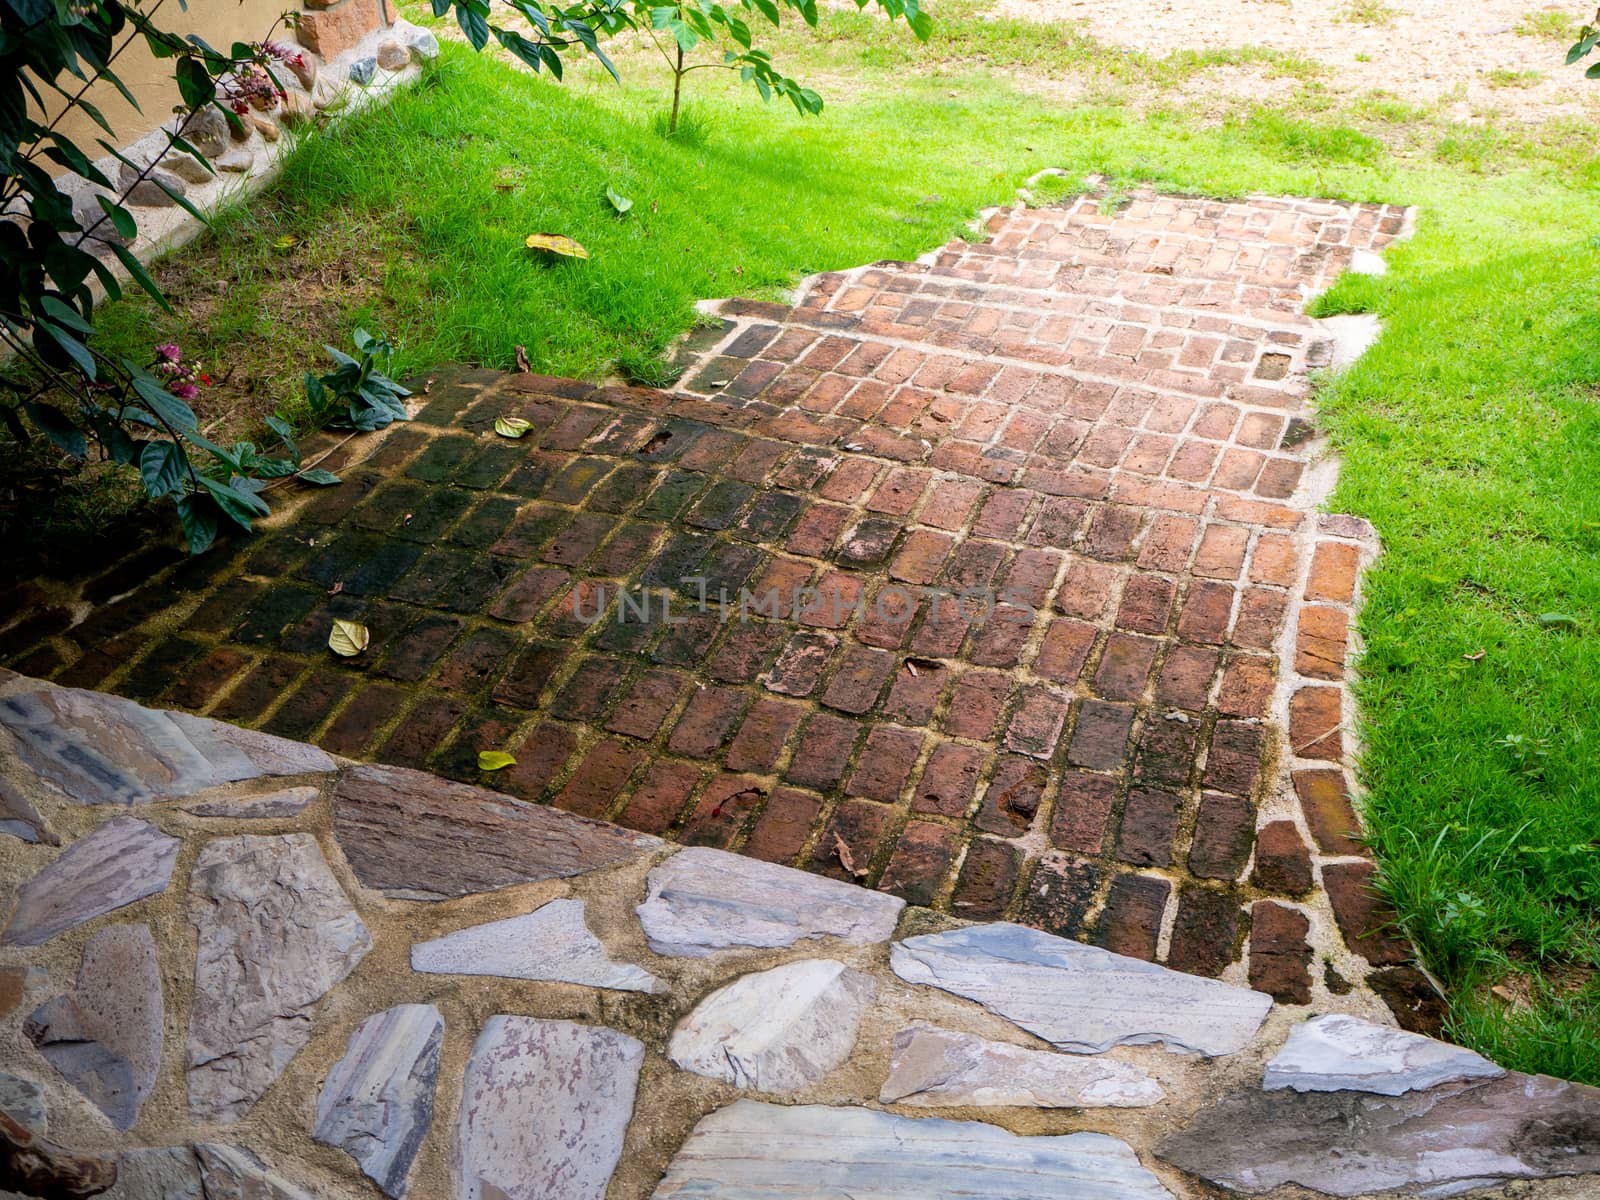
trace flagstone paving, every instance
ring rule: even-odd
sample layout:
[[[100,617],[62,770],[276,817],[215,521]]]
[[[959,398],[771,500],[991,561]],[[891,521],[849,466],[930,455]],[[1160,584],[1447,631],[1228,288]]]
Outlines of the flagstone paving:
[[[687,349],[689,368],[675,393],[470,370],[434,373],[415,421],[330,459],[345,477],[261,534],[187,563],[150,550],[64,595],[30,584],[15,592],[25,616],[0,633],[0,659],[28,673],[185,709],[392,766],[423,769],[688,845],[731,849],[974,919],[1006,919],[1304,1004],[1354,993],[1426,1031],[1438,1005],[1374,897],[1349,788],[1350,702],[1342,688],[1360,568],[1377,550],[1364,521],[1315,511],[1329,481],[1309,409],[1309,372],[1349,355],[1302,309],[1344,269],[1375,270],[1410,218],[1403,208],[1260,198],[1227,202],[1139,193],[1117,207],[1091,195],[1062,208],[995,212],[982,240],[956,241],[916,263],[883,263],[806,280],[793,306],[727,301]],[[425,793],[373,803],[397,776],[349,774],[335,814],[361,881],[441,898],[523,878],[516,836],[471,864],[451,851],[453,804]],[[270,769],[272,739],[242,745],[183,715],[156,762],[97,766],[93,793],[130,802]],[[77,716],[30,710],[0,712],[36,763],[84,739]],[[325,645],[334,618],[364,621],[373,639],[361,656],[340,660]],[[476,767],[480,749],[508,750],[516,765],[489,775]],[[593,868],[605,847],[584,842],[561,871]],[[500,415],[532,424],[521,440],[495,436]],[[532,829],[538,819],[521,811],[482,818]]]
[[[0,1197],[351,1199],[377,1194],[445,1200],[792,1200],[796,1197],[1072,1197],[1088,1200],[1210,1200],[1228,1194],[1450,1194],[1577,1200],[1600,1188],[1600,1090],[1501,1070],[1471,1053],[1353,1015],[1371,1002],[1358,991],[1305,1009],[1228,981],[1202,978],[1016,924],[969,922],[868,889],[712,848],[687,848],[480,788],[347,761],[249,778],[162,799],[86,803],[58,792],[58,775],[0,732],[0,772],[61,836],[61,847],[12,838],[0,860],[0,906],[10,922],[27,915],[35,887],[135,823],[173,844],[179,865],[164,886],[131,894],[117,873],[77,872],[81,921],[0,949]],[[373,827],[338,819],[353,783],[365,806],[407,807],[432,790],[457,816],[449,861],[491,864],[446,897],[439,892],[438,825],[391,848],[385,873],[362,876]],[[0,671],[0,697],[129,720],[84,722],[86,749],[153,752],[123,734],[165,728],[158,714]],[[276,798],[306,789],[313,797],[281,809]]]

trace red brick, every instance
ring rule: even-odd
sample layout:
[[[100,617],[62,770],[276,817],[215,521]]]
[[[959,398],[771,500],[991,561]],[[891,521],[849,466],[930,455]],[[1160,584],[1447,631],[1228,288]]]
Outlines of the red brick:
[[[1141,546],[1137,561],[1140,567],[1149,570],[1177,573],[1186,569],[1198,535],[1198,522],[1189,516],[1161,515],[1155,519]]]
[[[1021,853],[1014,845],[985,838],[975,838],[969,843],[952,898],[951,907],[957,915],[972,919],[991,919],[1003,916],[1016,889],[1022,863]]]
[[[1114,561],[1132,558],[1132,546],[1139,529],[1141,514],[1138,509],[1114,505],[1102,505],[1091,518],[1084,544],[1085,551],[1094,558]]]
[[[1286,499],[1294,495],[1305,470],[1305,464],[1294,460],[1270,457],[1264,466],[1254,489],[1257,494],[1276,499]]]
[[[850,509],[834,505],[817,503],[810,506],[800,516],[786,544],[788,550],[796,554],[817,557],[826,556],[850,520],[852,513]]]
[[[1238,796],[1248,796],[1253,792],[1260,772],[1263,738],[1260,726],[1246,722],[1222,719],[1214,727],[1208,751],[1203,781],[1206,786]]]
[[[1210,525],[1206,530],[1196,553],[1192,569],[1193,574],[1208,578],[1231,580],[1237,579],[1243,569],[1249,543],[1249,530],[1233,526]]]
[[[1342,692],[1340,688],[1329,686],[1309,686],[1298,689],[1291,698],[1289,735],[1292,754],[1301,757],[1338,761],[1343,755],[1342,722]]]
[[[848,789],[851,794],[889,803],[897,801],[906,785],[921,751],[923,734],[887,726],[877,726],[869,733],[849,780]]]
[[[1002,603],[992,608],[987,618],[979,623],[968,652],[968,657],[975,665],[993,667],[1012,667],[1018,663],[1026,646],[1032,635],[1036,615],[1032,610]]]
[[[1062,937],[1082,938],[1087,914],[1096,899],[1101,878],[1101,869],[1097,864],[1073,860],[1067,856],[1051,853],[1040,860],[1020,898],[1017,919],[1028,925]]]
[[[791,865],[804,849],[822,807],[821,799],[809,793],[790,788],[778,788],[770,796],[741,852],[771,862]]]
[[[1260,901],[1252,907],[1249,977],[1251,987],[1271,995],[1283,1004],[1308,1004],[1311,998],[1309,965],[1312,955],[1306,940],[1309,929],[1309,919],[1298,910],[1268,901]]]
[[[819,494],[826,499],[849,505],[859,505],[865,498],[878,471],[878,465],[867,459],[851,458],[843,462],[818,489]]]
[[[384,21],[378,4],[373,0],[340,0],[336,4],[301,13],[295,37],[304,46],[327,61],[353,48],[368,34],[383,27]]]
[[[1113,880],[1104,912],[1101,917],[1096,941],[1104,948],[1113,952],[1150,961],[1154,960],[1164,913],[1171,886],[1166,879],[1124,873]]]
[[[1178,634],[1187,641],[1220,644],[1225,639],[1232,610],[1234,589],[1225,583],[1195,581],[1190,587],[1182,608],[1177,627]]]
[[[1120,583],[1121,575],[1116,569],[1104,564],[1078,559],[1070,564],[1055,601],[1056,608],[1066,615],[1091,620],[1101,617],[1107,610]]]
[[[1253,451],[1230,447],[1224,451],[1211,483],[1212,488],[1237,491],[1248,491],[1253,487],[1266,461],[1266,457]]]
[[[1366,855],[1368,851],[1360,840],[1361,824],[1352,804],[1342,771],[1335,769],[1312,769],[1293,772],[1293,782],[1313,838],[1324,853],[1331,855]]]
[[[1286,593],[1258,587],[1246,588],[1242,595],[1231,638],[1233,644],[1245,649],[1272,650],[1281,629],[1288,598]]]
[[[1242,797],[1207,791],[1201,797],[1196,824],[1188,856],[1188,867],[1191,874],[1201,878],[1232,880],[1238,878],[1249,858],[1255,831],[1256,814],[1254,804]]]
[[[1348,617],[1343,609],[1325,606],[1308,606],[1302,608],[1299,613],[1296,646],[1296,670],[1308,677],[1331,680],[1342,679],[1347,646]]]
[[[841,782],[860,728],[859,724],[819,711],[808,721],[796,745],[796,749],[784,777],[793,783],[823,791],[831,790]]]
[[[1173,457],[1167,472],[1169,477],[1189,482],[1202,483],[1209,477],[1220,453],[1220,447],[1207,442],[1187,440]]]
[[[711,780],[684,826],[678,839],[685,845],[727,848],[743,830],[756,810],[766,799],[765,787],[760,780],[749,776],[724,773]]]
[[[621,700],[606,727],[609,731],[643,739],[653,738],[667,715],[677,703],[685,688],[685,678],[673,672],[649,671],[639,678]]]
[[[651,763],[617,820],[629,828],[656,835],[664,834],[682,812],[693,790],[700,780],[700,770],[690,764],[662,759],[658,759]]]
[[[1216,978],[1237,956],[1242,911],[1238,897],[1232,893],[1190,884],[1181,887],[1165,966],[1171,969]]]
[[[577,768],[554,802],[556,806],[581,815],[598,818],[603,817],[633,771],[645,758],[643,751],[634,745],[614,739],[605,739],[594,747]]]
[[[835,629],[843,628],[855,615],[862,602],[862,581],[857,576],[836,570],[825,573],[815,586],[815,594],[803,598],[804,603],[797,603],[796,616],[800,623],[811,626]]]
[[[902,724],[919,726],[929,724],[949,674],[943,664],[933,660],[908,659],[896,673],[882,711],[886,717]]]
[[[944,723],[945,732],[954,736],[982,740],[991,739],[1011,686],[1008,675],[997,672],[975,670],[964,673],[957,682]]]
[[[982,491],[982,485],[975,481],[959,479],[943,479],[935,484],[920,515],[922,523],[946,530],[956,531],[963,527]]]
[[[1129,793],[1121,820],[1116,846],[1117,858],[1134,866],[1167,866],[1171,864],[1173,841],[1176,835],[1182,804],[1181,798],[1167,792],[1136,788]]]
[[[918,585],[929,585],[936,579],[954,545],[955,539],[949,535],[931,530],[915,530],[908,536],[890,566],[889,573],[895,580]]]
[[[1288,535],[1276,533],[1264,533],[1258,539],[1252,556],[1249,576],[1252,581],[1286,587],[1292,586],[1298,574],[1299,552],[1295,539]]]
[[[1269,450],[1278,447],[1284,424],[1284,418],[1275,414],[1263,413],[1251,413],[1246,415],[1239,429],[1236,440],[1241,444],[1259,449]]]
[[[1096,628],[1088,624],[1067,619],[1056,619],[1051,622],[1032,667],[1035,674],[1058,683],[1067,683],[1076,679],[1082,670],[1097,634]]]
[[[219,647],[212,650],[197,664],[190,667],[174,682],[167,695],[169,700],[177,707],[191,709],[203,709],[251,660],[247,653],[228,647]],[[360,732],[369,736],[373,729],[369,727]],[[398,710],[392,707],[383,720]],[[334,749],[337,754],[349,752]],[[361,744],[366,744],[364,735]]]
[[[316,743],[330,752],[350,757],[360,757],[370,746],[379,729],[397,714],[407,698],[407,693],[398,688],[372,683],[360,687]],[[217,654],[230,652],[218,650]]]
[[[1265,656],[1235,656],[1228,659],[1217,701],[1218,711],[1229,716],[1261,718],[1267,716],[1276,683],[1276,660]]]
[[[1000,591],[1000,602],[1031,608],[1036,610],[1044,608],[1064,557],[1053,550],[1025,549],[1018,552],[1007,571],[1004,584]]]
[[[838,640],[833,634],[817,631],[802,630],[794,634],[779,654],[766,679],[766,687],[771,691],[798,697],[810,695],[818,685],[831,655],[838,645]]]
[[[975,795],[978,784],[989,756],[985,750],[951,742],[943,742],[936,746],[929,758],[914,795],[912,806],[915,811],[953,817],[964,816]],[[879,798],[897,799],[898,789],[894,795]]]
[[[1297,896],[1310,891],[1313,883],[1312,868],[1308,849],[1293,821],[1279,820],[1263,825],[1257,834],[1256,860],[1251,882],[1257,887],[1275,894]]]
[[[878,846],[887,826],[891,810],[883,805],[863,800],[848,800],[838,806],[828,821],[813,852],[809,870],[844,881],[860,883],[868,877]]]
[[[1050,834],[1052,843],[1062,849],[1097,855],[1102,851],[1111,812],[1116,800],[1117,784],[1115,778],[1078,771],[1066,771],[1063,776],[1052,813]]]
[[[1024,688],[1021,702],[1009,725],[1005,739],[1006,748],[1035,758],[1048,759],[1054,754],[1066,720],[1071,698],[1065,693],[1041,687]]]
[[[1072,764],[1099,770],[1114,770],[1122,764],[1134,716],[1134,709],[1128,705],[1087,700],[1082,703],[1066,759]]]
[[[538,726],[513,753],[517,761],[514,766],[495,774],[495,786],[516,796],[532,799],[541,797],[552,779],[556,777],[578,748],[578,738],[569,727],[547,721]]]
[[[936,899],[953,862],[959,844],[955,830],[943,825],[915,820],[908,822],[897,841],[878,885],[880,890],[900,897],[913,905],[928,906]]]
[[[739,623],[729,631],[721,646],[711,658],[706,668],[712,677],[727,682],[747,683],[756,679],[775,655],[787,634],[784,627],[763,622],[749,621]],[[806,634],[802,636],[815,638],[821,635]]]
[[[1158,701],[1192,711],[1199,711],[1207,705],[1211,687],[1220,659],[1220,652],[1209,647],[1180,645],[1172,648],[1165,659],[1157,681],[1156,694]]]
[[[1193,434],[1204,438],[1224,441],[1229,439],[1239,418],[1239,409],[1232,405],[1212,402],[1204,405],[1192,429]]]
[[[1305,593],[1305,599],[1347,604],[1353,602],[1361,552],[1357,546],[1334,542],[1321,542],[1315,549]]]
[[[751,707],[729,749],[726,764],[730,770],[763,773],[771,770],[781,754],[784,744],[799,722],[805,711],[801,706],[762,697]]]
[[[827,706],[855,715],[863,714],[871,708],[895,668],[897,658],[892,654],[865,646],[853,645],[847,648],[839,668],[820,698]]]
[[[1028,832],[1042,804],[1049,781],[1049,774],[1045,766],[1022,756],[1006,755],[999,759],[984,794],[982,804],[973,819],[974,826],[983,831],[1005,837],[1018,837]]]
[[[994,538],[1004,541],[1016,541],[1024,524],[1034,498],[1034,493],[1018,489],[1000,489],[991,494],[973,525],[973,533],[978,536]]]
[[[1322,869],[1322,879],[1340,929],[1348,946],[1375,966],[1398,964],[1408,961],[1413,957],[1409,946],[1401,934],[1394,911],[1372,888],[1377,869],[1371,862],[1327,862]]]
[[[732,688],[716,686],[699,688],[693,693],[668,742],[668,748],[674,753],[696,758],[710,758],[720,748],[738,721],[747,699],[746,693]]]
[[[916,506],[931,477],[926,470],[900,467],[892,469],[866,505],[867,510],[902,517],[908,515]]]
[[[1094,692],[1104,699],[1130,701],[1137,700],[1143,695],[1160,644],[1157,640],[1121,633],[1113,633],[1108,640],[1094,680]]]
[[[797,600],[803,600],[802,592],[809,584],[815,568],[809,563],[776,555],[768,564],[760,580],[753,586],[751,599],[744,602],[746,614],[763,616],[773,619],[788,619],[793,616]]]

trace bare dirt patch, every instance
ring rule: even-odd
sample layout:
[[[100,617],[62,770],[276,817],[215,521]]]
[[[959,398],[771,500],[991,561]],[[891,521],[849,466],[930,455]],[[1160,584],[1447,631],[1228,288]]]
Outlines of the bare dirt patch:
[[[1555,29],[1562,17],[1571,32],[1589,15],[1587,5],[1567,3],[1542,7],[1534,0],[1384,0],[1139,0],[996,0],[993,14],[1041,22],[1077,22],[1100,41],[1163,56],[1181,48],[1198,50],[1261,46],[1305,56],[1329,68],[1328,88],[1343,93],[1387,92],[1418,105],[1444,104],[1453,120],[1497,118],[1524,121],[1593,116],[1600,112],[1600,87],[1583,79],[1581,70],[1562,65],[1569,40]],[[1206,73],[1210,94],[1260,100],[1253,73]]]

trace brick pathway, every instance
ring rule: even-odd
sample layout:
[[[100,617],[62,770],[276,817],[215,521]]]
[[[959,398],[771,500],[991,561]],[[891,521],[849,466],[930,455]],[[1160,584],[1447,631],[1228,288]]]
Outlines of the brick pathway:
[[[802,866],[975,918],[1010,918],[1199,974],[1227,975],[1297,1004],[1367,984],[1410,1024],[1427,1025],[1425,988],[1373,899],[1346,789],[1349,703],[1342,685],[1358,571],[1376,547],[1364,522],[1314,511],[1329,477],[1314,464],[1307,370],[1329,363],[1330,341],[1300,309],[1343,268],[1402,233],[1403,209],[1264,199],[1232,203],[1141,194],[1112,215],[1087,198],[1066,209],[1007,210],[991,218],[986,242],[954,242],[919,264],[889,263],[809,279],[795,307],[727,301],[676,394],[481,371],[437,374],[420,417],[273,531],[116,598],[138,571],[126,566],[87,586],[88,618],[35,601],[31,617],[0,635],[0,655],[18,669],[308,739],[341,754],[430,769],[677,839]],[[324,646],[334,616],[363,619],[374,641],[359,660],[335,660]],[[511,749],[518,765],[489,777],[474,768],[480,748]],[[499,414],[533,422],[523,441],[493,436]]]

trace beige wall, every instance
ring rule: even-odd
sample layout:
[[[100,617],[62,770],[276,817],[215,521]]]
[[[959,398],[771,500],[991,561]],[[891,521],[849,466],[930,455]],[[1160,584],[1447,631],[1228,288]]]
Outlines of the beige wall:
[[[92,89],[87,98],[98,107],[117,134],[115,144],[126,145],[164,122],[180,99],[172,75],[173,61],[153,59],[140,38],[117,58],[112,68],[139,103],[139,110],[132,108],[112,86],[104,85]],[[185,35],[196,34],[219,51],[226,52],[233,42],[263,40],[285,10],[300,7],[291,0],[188,0],[187,12],[174,0],[163,0],[152,17],[160,27]],[[77,113],[63,123],[61,130],[93,158],[103,153],[96,140],[106,138],[103,130],[84,114]],[[272,40],[293,42],[293,36],[279,24]]]

